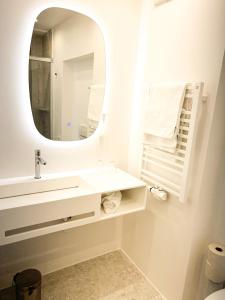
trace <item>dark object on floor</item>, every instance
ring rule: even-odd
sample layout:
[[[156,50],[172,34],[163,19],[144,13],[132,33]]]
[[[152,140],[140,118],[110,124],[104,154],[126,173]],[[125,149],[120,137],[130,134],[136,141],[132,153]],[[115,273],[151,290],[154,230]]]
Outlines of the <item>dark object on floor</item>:
[[[14,277],[14,282],[16,290],[16,300],[41,300],[41,272],[35,269],[28,269],[16,274]]]
[[[14,287],[11,287],[4,289],[0,291],[0,300],[16,300],[16,294],[15,289]]]

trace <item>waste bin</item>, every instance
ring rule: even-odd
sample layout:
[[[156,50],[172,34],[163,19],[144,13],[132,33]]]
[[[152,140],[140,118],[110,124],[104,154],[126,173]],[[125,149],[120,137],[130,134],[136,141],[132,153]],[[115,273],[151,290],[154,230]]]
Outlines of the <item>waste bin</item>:
[[[14,282],[16,290],[16,300],[41,300],[41,272],[35,269],[28,269],[16,274],[14,277]]]

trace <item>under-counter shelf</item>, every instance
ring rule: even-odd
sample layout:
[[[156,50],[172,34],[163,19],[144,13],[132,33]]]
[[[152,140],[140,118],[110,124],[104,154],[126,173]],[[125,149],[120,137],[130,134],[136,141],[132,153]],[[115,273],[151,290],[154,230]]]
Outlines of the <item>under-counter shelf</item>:
[[[71,228],[109,219],[144,210],[146,206],[146,189],[145,185],[142,181],[119,169],[115,168],[97,168],[99,169],[87,170],[79,173],[80,181],[80,186],[77,188],[70,188],[5,198],[0,198],[0,245],[7,244]],[[101,207],[101,196],[103,193],[117,191],[122,191],[122,196],[121,205],[115,213],[109,214],[104,213]],[[4,185],[9,183],[10,180],[4,180]],[[20,178],[20,183],[24,180]],[[12,182],[17,182],[14,178]],[[69,175],[74,177],[74,174]]]
[[[146,188],[144,187],[140,187],[138,188],[134,188],[126,190],[121,190],[122,194],[122,198],[121,203],[119,207],[116,212],[108,214],[105,213],[102,207],[101,206],[100,220],[103,220],[117,217],[136,212],[140,211],[145,210],[146,206]]]

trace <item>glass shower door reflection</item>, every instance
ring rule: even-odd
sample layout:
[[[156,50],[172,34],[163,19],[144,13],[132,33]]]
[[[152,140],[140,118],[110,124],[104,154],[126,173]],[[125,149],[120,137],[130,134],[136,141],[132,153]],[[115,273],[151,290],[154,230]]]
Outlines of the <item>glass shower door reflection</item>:
[[[32,111],[35,125],[39,132],[44,136],[50,139],[51,137],[51,62],[41,60],[34,60],[30,59],[29,70],[29,76],[30,98]]]

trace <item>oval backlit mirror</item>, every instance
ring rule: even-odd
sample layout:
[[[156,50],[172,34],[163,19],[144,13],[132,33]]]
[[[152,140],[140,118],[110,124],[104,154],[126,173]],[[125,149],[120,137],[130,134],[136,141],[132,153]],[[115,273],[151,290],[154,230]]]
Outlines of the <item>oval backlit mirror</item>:
[[[100,120],[104,98],[105,76],[105,48],[103,36],[98,26],[93,20],[86,16],[66,9],[58,8],[49,8],[41,13],[37,18],[33,32],[30,50],[29,71],[29,81],[30,99],[34,122],[38,131],[47,138],[52,140],[71,141],[83,139],[89,137],[96,129]]]

